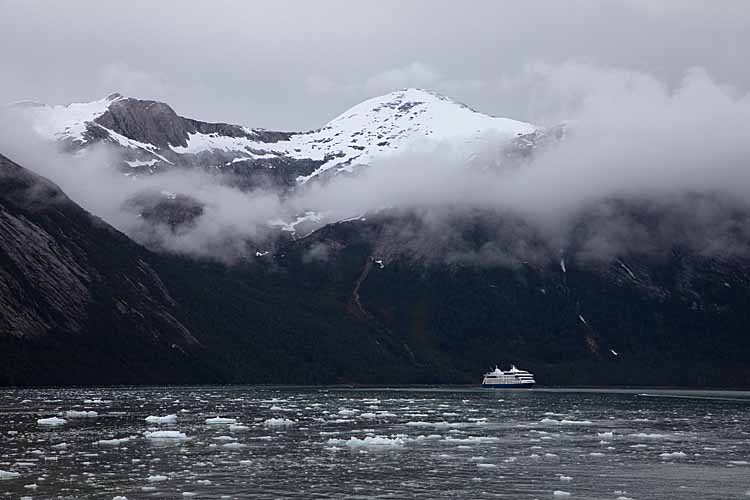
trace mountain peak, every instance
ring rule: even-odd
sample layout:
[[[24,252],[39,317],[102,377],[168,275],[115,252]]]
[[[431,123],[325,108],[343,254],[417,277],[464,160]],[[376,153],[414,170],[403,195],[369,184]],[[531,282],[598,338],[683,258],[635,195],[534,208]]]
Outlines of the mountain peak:
[[[449,104],[460,108],[469,109],[469,107],[434,91],[418,88],[406,88],[368,99],[357,104],[332,120],[334,121],[352,114],[372,111],[376,112],[386,109],[394,109],[400,111],[407,111],[411,108],[417,106],[428,106],[438,103]]]

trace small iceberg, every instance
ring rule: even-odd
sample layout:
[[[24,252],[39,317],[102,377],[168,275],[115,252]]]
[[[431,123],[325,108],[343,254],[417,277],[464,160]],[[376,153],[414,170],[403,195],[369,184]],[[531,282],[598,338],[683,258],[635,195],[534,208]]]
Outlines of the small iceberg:
[[[329,445],[344,445],[353,448],[378,448],[382,449],[395,448],[401,448],[405,446],[406,442],[405,436],[398,435],[393,437],[373,436],[368,436],[361,439],[359,438],[353,437],[348,440],[334,439],[329,439],[327,443]]]
[[[293,426],[297,423],[292,420],[284,418],[269,418],[263,422],[263,427],[289,427]]]
[[[20,476],[20,473],[18,473],[10,471],[0,470],[0,480],[14,479]]]
[[[186,434],[178,431],[155,431],[153,432],[145,432],[143,436],[147,439],[158,440],[183,440],[187,439]]]
[[[129,436],[129,437],[109,439],[105,439],[94,442],[94,445],[109,446],[118,446],[130,441],[134,439],[134,436]]]
[[[175,424],[177,421],[177,414],[171,414],[164,416],[149,416],[145,418],[145,421],[150,424]]]
[[[39,425],[50,426],[59,426],[64,425],[67,421],[64,419],[57,417],[51,417],[47,418],[38,419],[37,422]]]
[[[679,451],[675,451],[677,452],[665,453],[661,453],[659,456],[664,459],[675,458],[683,458],[687,456],[686,453]]]
[[[218,417],[208,418],[205,421],[206,424],[211,425],[234,424],[238,423],[236,422],[238,421],[234,418],[225,418],[217,416]]]
[[[93,418],[98,416],[98,412],[94,411],[81,411],[72,410],[64,412],[64,416],[68,418]]]

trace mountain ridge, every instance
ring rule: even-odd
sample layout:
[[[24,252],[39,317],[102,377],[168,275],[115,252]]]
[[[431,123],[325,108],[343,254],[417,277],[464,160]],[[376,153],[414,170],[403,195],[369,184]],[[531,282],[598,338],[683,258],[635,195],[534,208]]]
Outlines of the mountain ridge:
[[[418,144],[449,139],[460,143],[480,141],[485,133],[503,137],[509,142],[518,137],[538,134],[541,129],[528,123],[485,115],[442,95],[421,89],[409,88],[369,99],[350,108],[317,129],[303,132],[284,132],[224,123],[210,123],[180,116],[167,103],[126,97],[115,93],[97,101],[59,106],[36,105],[28,109],[35,130],[45,138],[61,142],[74,151],[98,142],[106,142],[118,147],[124,158],[123,170],[128,174],[153,173],[175,166],[202,166],[252,176],[252,170],[294,169],[296,176],[282,175],[285,184],[290,186],[342,172],[350,173],[360,165],[366,165],[377,159]]]

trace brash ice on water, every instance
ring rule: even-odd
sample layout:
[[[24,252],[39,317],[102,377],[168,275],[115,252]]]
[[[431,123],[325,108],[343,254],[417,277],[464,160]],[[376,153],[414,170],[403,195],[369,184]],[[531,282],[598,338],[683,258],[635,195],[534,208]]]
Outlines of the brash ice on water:
[[[750,429],[747,425],[750,393],[666,391],[641,394],[635,391],[584,391],[546,390],[497,392],[480,389],[279,389],[244,387],[160,388],[128,389],[0,390],[0,496],[4,498],[84,499],[143,498],[396,498],[493,498],[536,499],[566,497],[581,499],[623,498],[664,500],[749,498],[750,486]]]

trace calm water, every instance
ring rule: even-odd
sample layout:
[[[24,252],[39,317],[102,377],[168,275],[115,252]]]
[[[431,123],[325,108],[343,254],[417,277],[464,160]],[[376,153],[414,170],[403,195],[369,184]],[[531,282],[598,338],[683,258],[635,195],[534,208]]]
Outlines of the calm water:
[[[0,480],[0,498],[66,499],[217,498],[372,498],[643,499],[750,499],[750,393],[732,392],[616,391],[599,392],[552,390],[509,392],[474,390],[370,390],[231,387],[178,388],[163,387],[130,389],[0,390],[0,476],[18,476]],[[40,424],[37,420],[56,416],[66,421],[57,426]],[[167,417],[162,424],[145,422],[148,416]],[[229,420],[207,421],[218,416]]]

